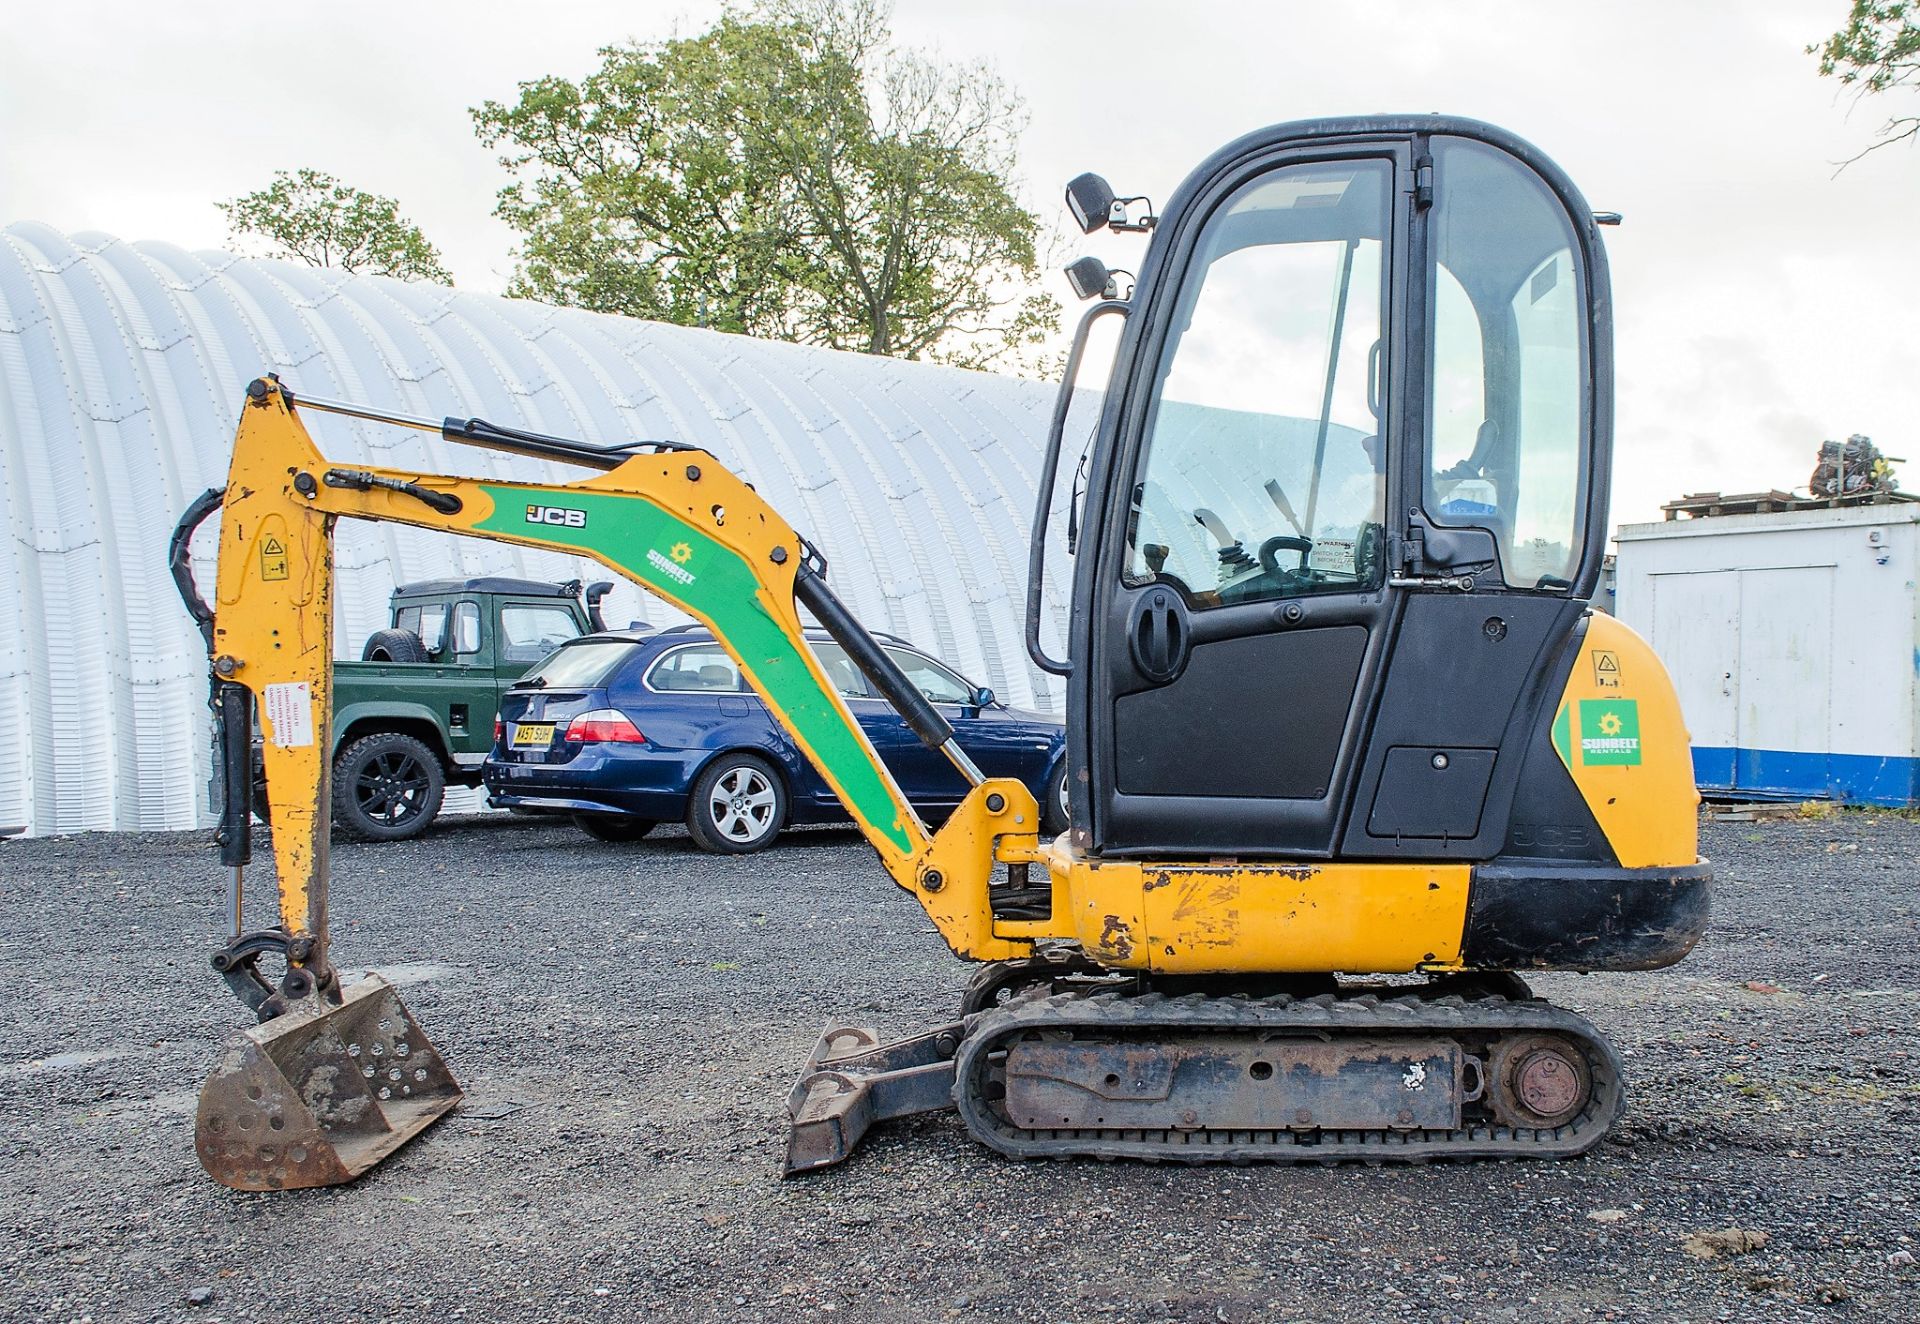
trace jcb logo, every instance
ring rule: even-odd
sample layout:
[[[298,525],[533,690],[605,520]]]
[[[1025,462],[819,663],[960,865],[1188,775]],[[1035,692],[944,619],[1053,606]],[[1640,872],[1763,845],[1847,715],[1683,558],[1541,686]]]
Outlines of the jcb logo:
[[[588,519],[584,510],[537,505],[529,505],[526,509],[526,519],[527,523],[572,528],[584,528]]]
[[[1530,847],[1550,852],[1557,850],[1583,850],[1589,846],[1590,834],[1587,828],[1581,825],[1563,825],[1514,823],[1512,834],[1513,844],[1518,847]]]

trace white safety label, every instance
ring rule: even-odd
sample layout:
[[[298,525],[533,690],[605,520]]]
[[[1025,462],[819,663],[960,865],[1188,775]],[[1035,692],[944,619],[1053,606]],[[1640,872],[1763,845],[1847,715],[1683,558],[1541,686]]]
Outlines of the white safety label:
[[[283,748],[308,747],[314,745],[313,701],[310,683],[302,681],[267,685],[264,694],[264,705],[269,737],[276,746]]]
[[[1354,574],[1356,565],[1355,544],[1349,540],[1322,539],[1314,541],[1309,557],[1310,568],[1330,573],[1350,576]]]

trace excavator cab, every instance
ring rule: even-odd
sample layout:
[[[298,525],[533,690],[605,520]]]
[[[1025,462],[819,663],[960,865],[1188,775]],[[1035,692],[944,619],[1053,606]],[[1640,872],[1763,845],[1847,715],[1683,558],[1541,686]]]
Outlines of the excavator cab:
[[[1515,138],[1477,123],[1425,118],[1286,125],[1233,143],[1192,175],[1161,216],[1135,292],[1093,448],[1070,631],[1069,729],[1074,763],[1084,774],[1073,826],[1089,851],[1115,859],[1213,855],[1302,859],[1487,859],[1502,852],[1515,819],[1580,818],[1565,768],[1533,767],[1560,795],[1523,779],[1531,735],[1600,573],[1610,452],[1611,334],[1605,258],[1587,204],[1557,169]]]

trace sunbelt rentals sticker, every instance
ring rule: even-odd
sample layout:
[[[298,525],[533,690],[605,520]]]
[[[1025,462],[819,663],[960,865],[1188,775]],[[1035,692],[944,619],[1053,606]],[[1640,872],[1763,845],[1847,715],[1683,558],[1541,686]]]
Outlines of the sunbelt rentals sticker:
[[[674,545],[668,554],[664,555],[656,549],[648,549],[647,560],[650,566],[666,578],[682,585],[692,585],[696,576],[684,566],[692,558],[693,550],[687,542],[679,542]]]
[[[1642,762],[1637,702],[1630,699],[1588,699],[1579,701],[1579,735],[1581,762],[1588,766],[1617,766],[1638,765]]]

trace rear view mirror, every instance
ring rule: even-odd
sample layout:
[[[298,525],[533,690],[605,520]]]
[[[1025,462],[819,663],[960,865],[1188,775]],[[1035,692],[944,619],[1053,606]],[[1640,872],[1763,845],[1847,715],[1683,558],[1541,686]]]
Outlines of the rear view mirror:
[[[1065,193],[1068,209],[1083,232],[1090,234],[1108,225],[1116,198],[1112,189],[1101,176],[1089,172],[1077,176],[1067,184]]]
[[[991,688],[982,686],[974,690],[970,696],[970,702],[974,707],[983,708],[991,706],[995,701],[995,693]]]
[[[1067,280],[1076,297],[1083,300],[1099,297],[1108,291],[1111,271],[1102,260],[1089,254],[1078,259],[1064,269]]]

